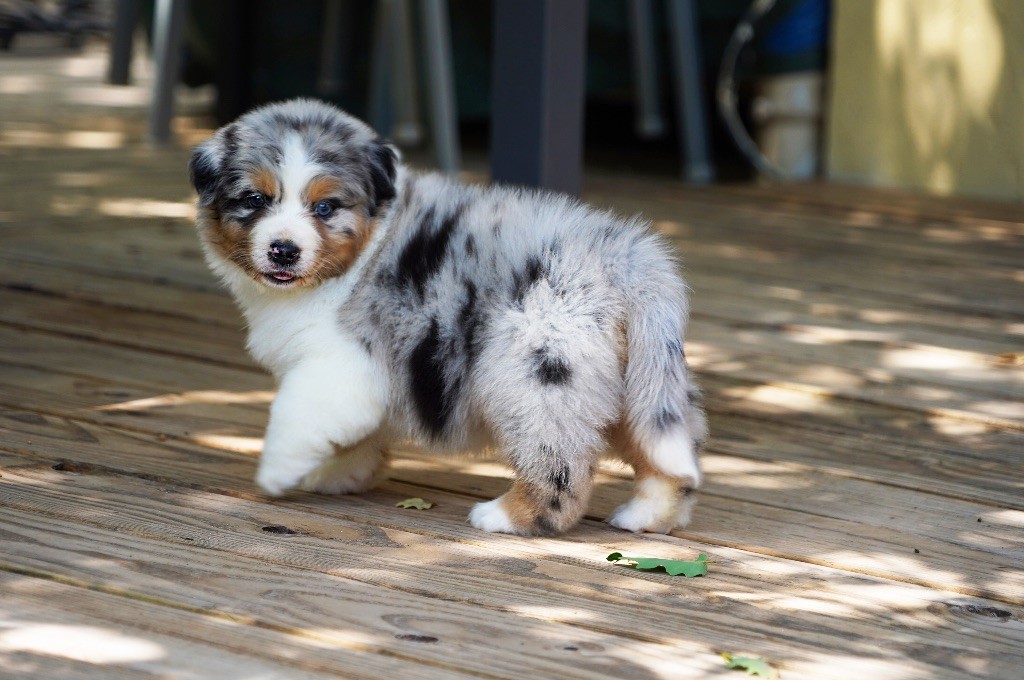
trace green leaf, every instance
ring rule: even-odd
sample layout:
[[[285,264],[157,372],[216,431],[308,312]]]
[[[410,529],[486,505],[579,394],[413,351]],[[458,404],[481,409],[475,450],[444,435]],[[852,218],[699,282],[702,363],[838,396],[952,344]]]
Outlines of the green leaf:
[[[616,552],[607,556],[607,560],[613,562],[625,561],[630,566],[643,570],[651,570],[662,568],[670,575],[682,575],[686,577],[694,577],[701,576],[707,573],[708,557],[706,553],[702,553],[693,561],[671,560],[646,557],[632,557],[624,556],[620,553]]]
[[[778,680],[780,677],[779,671],[768,663],[763,657],[759,657],[740,655],[734,655],[723,652],[722,656],[726,663],[729,669],[745,670],[748,674],[757,676],[771,680]]]
[[[396,503],[396,507],[400,507],[402,508],[424,510],[432,508],[435,504],[432,502],[424,501],[422,498],[414,497]]]

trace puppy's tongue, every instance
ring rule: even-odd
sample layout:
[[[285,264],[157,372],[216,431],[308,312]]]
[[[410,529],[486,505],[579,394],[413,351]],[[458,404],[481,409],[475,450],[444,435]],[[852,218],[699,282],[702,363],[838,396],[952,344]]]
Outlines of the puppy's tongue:
[[[276,279],[282,281],[289,281],[295,278],[293,274],[285,272],[278,272],[271,275]]]

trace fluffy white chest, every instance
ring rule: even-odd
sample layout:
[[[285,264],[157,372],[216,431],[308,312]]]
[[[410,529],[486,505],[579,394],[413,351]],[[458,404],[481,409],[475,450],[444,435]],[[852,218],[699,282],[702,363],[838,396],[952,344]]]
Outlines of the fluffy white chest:
[[[254,300],[243,300],[243,309],[249,325],[248,348],[254,359],[272,371],[278,379],[298,365],[314,361],[328,361],[334,364],[349,364],[354,369],[371,361],[368,354],[351,335],[343,329],[338,320],[338,311],[347,296],[343,280],[327,283],[311,291],[281,296],[262,296]]]

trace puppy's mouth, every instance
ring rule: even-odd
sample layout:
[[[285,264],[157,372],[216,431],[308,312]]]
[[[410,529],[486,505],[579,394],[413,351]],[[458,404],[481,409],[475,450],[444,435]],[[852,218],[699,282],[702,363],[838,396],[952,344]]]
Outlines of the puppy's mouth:
[[[294,273],[284,270],[270,272],[261,272],[262,280],[275,287],[287,287],[298,284],[303,278]]]

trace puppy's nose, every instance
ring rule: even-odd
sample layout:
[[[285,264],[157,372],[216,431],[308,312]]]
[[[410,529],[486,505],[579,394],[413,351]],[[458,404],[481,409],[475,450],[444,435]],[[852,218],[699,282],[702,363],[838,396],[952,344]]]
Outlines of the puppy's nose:
[[[287,266],[292,264],[300,257],[301,249],[291,241],[284,241],[276,240],[271,243],[268,253],[269,259],[276,264],[283,266]]]

